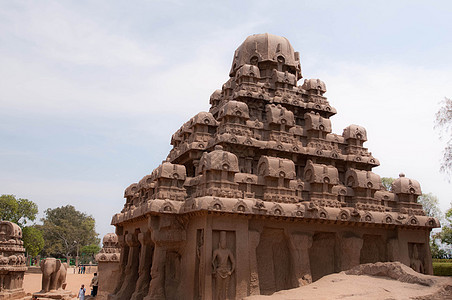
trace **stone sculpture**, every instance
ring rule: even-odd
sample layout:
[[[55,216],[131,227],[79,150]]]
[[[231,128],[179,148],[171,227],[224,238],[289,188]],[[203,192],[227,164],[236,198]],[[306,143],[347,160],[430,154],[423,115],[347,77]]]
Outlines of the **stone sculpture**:
[[[417,245],[413,245],[413,253],[410,262],[410,267],[417,272],[422,273],[424,273],[424,268],[423,263],[419,258],[418,250]]]
[[[41,261],[40,267],[42,272],[42,288],[41,292],[46,292],[59,290],[64,289],[66,285],[67,265],[66,263],[62,263],[60,260],[53,258],[47,258]]]
[[[213,251],[213,260],[212,258],[213,273],[215,276],[215,292],[215,299],[220,300],[224,300],[229,298],[228,294],[229,284],[230,278],[235,269],[235,259],[231,251],[227,249],[226,240],[226,231],[220,231],[220,238],[219,247]]]
[[[25,264],[25,260],[22,236],[22,230],[17,224],[6,221],[0,221],[0,299],[20,299],[24,297],[25,293],[23,287],[23,282],[24,274],[27,269]]]
[[[114,292],[115,284],[119,277],[120,273],[120,256],[121,258],[120,248],[117,235],[113,233],[107,233],[103,238],[103,247],[100,251],[95,258],[98,264],[98,279],[99,285],[97,297],[99,299],[105,299],[110,293]]]
[[[41,291],[33,294],[33,297],[36,297],[40,299],[48,298],[51,299],[71,299],[74,295],[69,291],[65,290],[66,285],[67,263],[62,263],[59,259],[53,258],[46,258],[40,262],[40,266],[42,273],[42,287]]]
[[[431,229],[440,226],[437,219],[426,216],[416,198],[421,194],[420,183],[401,174],[389,192],[383,188],[380,176],[371,170],[380,164],[364,146],[367,139],[366,129],[357,125],[347,126],[341,135],[332,133],[330,117],[337,113],[325,96],[326,84],[318,79],[305,79],[301,86],[296,83],[302,78],[300,56],[285,38],[269,34],[257,34],[247,38],[234,54],[229,80],[210,96],[210,112],[200,112],[180,127],[171,138],[172,149],[166,160],[148,175],[126,188],[124,209],[112,217],[121,250],[119,277],[109,299],[240,299],[249,295],[266,294],[307,284],[328,274],[352,268],[359,264],[392,261],[399,261],[427,274],[433,272],[428,238]]]

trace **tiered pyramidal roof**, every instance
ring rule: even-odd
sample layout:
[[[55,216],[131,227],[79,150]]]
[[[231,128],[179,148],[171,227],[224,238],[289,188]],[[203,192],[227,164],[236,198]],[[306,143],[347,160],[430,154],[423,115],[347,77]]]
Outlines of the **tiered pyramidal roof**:
[[[301,85],[296,85],[302,77],[299,53],[295,51],[286,38],[269,34],[257,34],[248,37],[235,52],[229,80],[211,95],[209,112],[200,112],[183,125],[171,138],[172,149],[167,159],[149,175],[128,187],[125,192],[126,203],[122,212],[113,217],[113,225],[147,214],[158,213],[182,214],[198,212],[215,212],[241,214],[257,214],[272,217],[287,217],[303,219],[320,219],[334,221],[391,224],[401,226],[439,227],[438,220],[426,216],[416,198],[421,194],[420,183],[401,174],[395,181],[390,192],[383,188],[380,176],[371,171],[380,163],[363,145],[367,140],[366,128],[356,125],[347,126],[341,135],[333,134],[330,117],[337,113],[325,96],[326,84],[318,79],[305,79]]]

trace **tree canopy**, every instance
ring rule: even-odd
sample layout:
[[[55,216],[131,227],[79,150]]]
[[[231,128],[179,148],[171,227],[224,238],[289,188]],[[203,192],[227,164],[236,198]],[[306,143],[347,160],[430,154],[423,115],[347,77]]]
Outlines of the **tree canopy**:
[[[442,229],[442,230],[439,236],[441,240],[441,242],[450,245],[452,245],[452,202],[451,204],[451,208],[446,212],[445,217],[445,224],[443,224]]]
[[[392,189],[392,184],[394,180],[394,178],[388,177],[383,177],[381,178],[383,187],[388,191],[391,191]]]
[[[23,228],[23,238],[24,246],[28,254],[29,255],[33,257],[37,256],[40,253],[44,246],[44,241],[43,234],[40,229],[39,229],[35,226],[27,226]]]
[[[440,209],[439,208],[439,202],[438,198],[431,193],[427,193],[429,194],[422,194],[422,195],[418,197],[418,203],[422,204],[424,210],[427,216],[433,217],[438,219],[441,220],[442,218],[442,213]]]
[[[95,230],[95,221],[93,217],[76,210],[74,206],[68,205],[52,209],[47,209],[45,212],[45,216],[42,220],[43,224],[41,228],[44,234],[45,244],[43,251],[44,255],[61,256],[67,257],[70,255],[75,255],[77,251],[77,247],[81,248],[81,247],[94,244],[99,244],[98,235]]]
[[[436,114],[435,128],[440,130],[440,136],[446,139],[446,145],[443,154],[442,162],[440,170],[446,174],[452,175],[452,99],[448,98],[445,98],[442,103],[441,107]]]
[[[34,221],[38,212],[38,206],[33,202],[27,199],[18,198],[14,195],[6,195],[4,194],[0,196],[0,220],[10,221],[17,224],[22,228],[27,222]]]

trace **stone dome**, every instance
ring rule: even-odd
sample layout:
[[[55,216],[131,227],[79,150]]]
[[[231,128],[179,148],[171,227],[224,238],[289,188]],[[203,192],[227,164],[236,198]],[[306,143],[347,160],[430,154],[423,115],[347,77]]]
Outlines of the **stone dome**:
[[[296,75],[297,80],[302,78],[299,53],[295,52],[289,41],[284,37],[279,36],[267,33],[248,36],[244,42],[239,46],[235,52],[230,75],[231,77],[235,76],[237,70],[246,64],[257,65],[263,62],[269,62],[275,65],[282,65],[281,71],[287,71],[292,74]]]
[[[106,244],[114,244],[118,242],[118,238],[116,234],[114,233],[107,233],[103,238],[103,242],[104,246]]]
[[[405,177],[405,174],[401,173],[400,175],[399,173],[399,178],[395,179],[392,185],[392,191],[396,194],[412,194],[418,196],[422,194],[421,188],[419,182],[413,179],[412,179]]]

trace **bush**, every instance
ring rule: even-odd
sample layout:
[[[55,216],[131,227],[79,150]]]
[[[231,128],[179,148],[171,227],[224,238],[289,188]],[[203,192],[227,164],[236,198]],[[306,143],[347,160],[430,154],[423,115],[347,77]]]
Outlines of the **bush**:
[[[452,259],[448,259],[444,258],[440,259],[436,258],[433,258],[432,260],[435,264],[435,262],[442,263],[452,263]]]
[[[437,276],[452,276],[452,263],[444,262],[433,262],[433,274]]]

